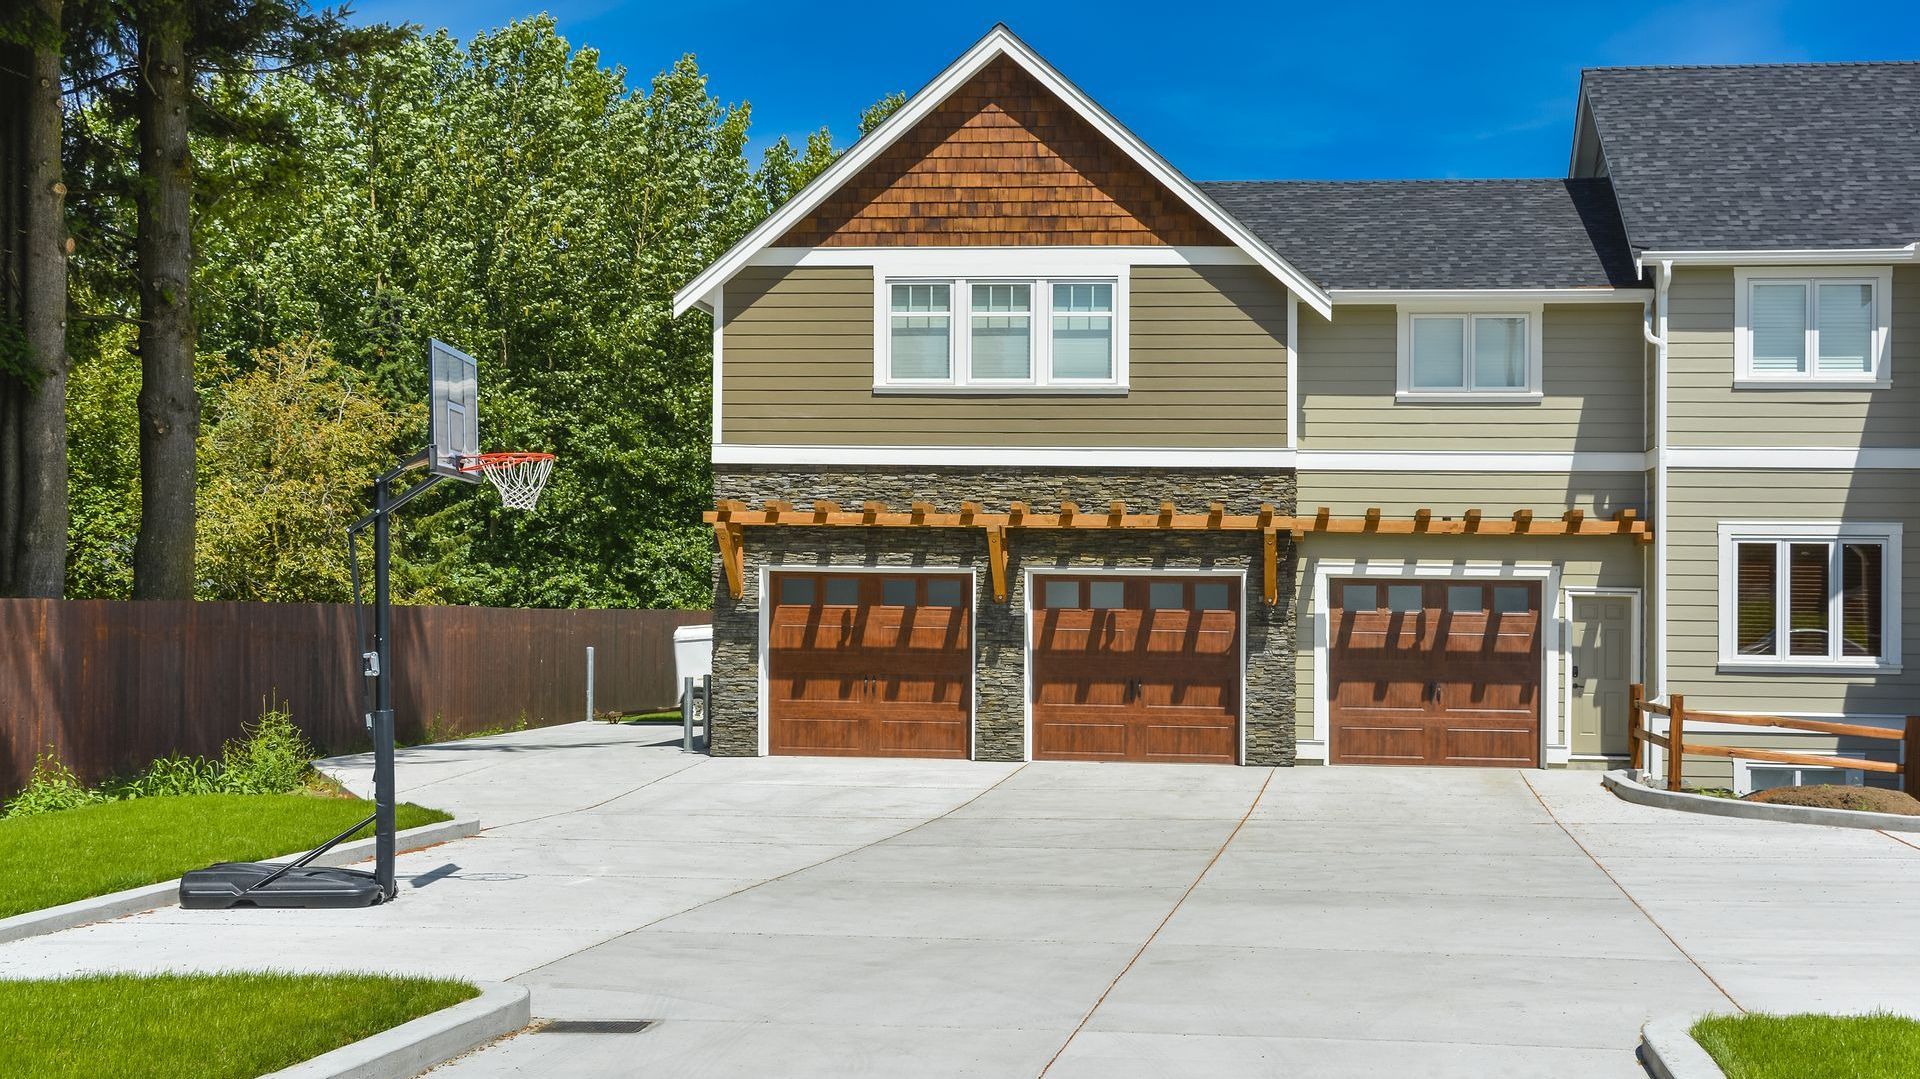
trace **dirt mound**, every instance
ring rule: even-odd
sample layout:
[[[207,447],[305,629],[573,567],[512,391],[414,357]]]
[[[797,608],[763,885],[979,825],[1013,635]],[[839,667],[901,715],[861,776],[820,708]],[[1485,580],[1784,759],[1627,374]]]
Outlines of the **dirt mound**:
[[[1837,785],[1812,785],[1773,788],[1748,795],[1744,800],[1771,804],[1803,806],[1920,816],[1920,801],[1904,792],[1880,788]]]

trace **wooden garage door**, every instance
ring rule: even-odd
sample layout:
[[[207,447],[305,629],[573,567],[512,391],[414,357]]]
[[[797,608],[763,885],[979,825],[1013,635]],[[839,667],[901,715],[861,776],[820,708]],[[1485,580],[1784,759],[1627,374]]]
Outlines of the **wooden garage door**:
[[[1239,583],[1231,578],[1125,577],[1063,577],[1035,576],[1032,591],[1032,754],[1035,759],[1057,759],[1232,763],[1237,759],[1240,668]]]
[[[971,577],[960,575],[778,573],[771,575],[767,673],[769,749],[773,754],[967,758],[971,701]]]
[[[1540,585],[1527,583],[1409,582],[1338,580],[1330,582],[1329,647],[1331,758],[1335,763],[1530,766],[1539,762],[1541,626]]]

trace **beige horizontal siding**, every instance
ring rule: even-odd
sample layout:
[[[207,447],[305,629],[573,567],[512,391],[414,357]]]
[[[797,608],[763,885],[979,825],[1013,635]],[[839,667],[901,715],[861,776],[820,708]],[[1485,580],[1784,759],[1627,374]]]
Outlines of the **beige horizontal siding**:
[[[1920,268],[1901,266],[1893,270],[1892,349],[1891,387],[1878,390],[1836,389],[1793,390],[1734,388],[1734,271],[1726,268],[1677,268],[1669,293],[1669,443],[1675,447],[1880,446],[1920,446]]]
[[[1322,561],[1370,561],[1455,567],[1526,564],[1559,564],[1562,586],[1640,588],[1647,563],[1646,546],[1623,538],[1603,538],[1425,537],[1417,540],[1403,536],[1310,536],[1302,540],[1296,564],[1296,731],[1301,740],[1319,737],[1314,721],[1315,701],[1324,688],[1316,684],[1313,667],[1315,641],[1312,584]],[[1552,606],[1558,598],[1548,596],[1542,601]],[[1309,503],[1302,495],[1303,512]]]
[[[1125,394],[1002,394],[874,393],[874,280],[870,268],[763,268],[744,271],[726,286],[722,384],[723,440],[734,444],[1132,447],[1274,449],[1286,442],[1285,290],[1258,267],[1139,267],[1131,269],[1129,388]]]
[[[1301,448],[1323,450],[1401,450],[1424,449],[1539,452],[1638,451],[1646,447],[1644,410],[1646,358],[1643,335],[1643,308],[1638,304],[1546,305],[1543,315],[1543,397],[1540,401],[1505,404],[1397,404],[1397,309],[1387,305],[1339,306],[1331,322],[1302,307],[1299,317]]]
[[[1648,512],[1645,474],[1638,472],[1525,473],[1451,472],[1341,472],[1304,469],[1298,476],[1298,512],[1308,514],[1325,505],[1337,515],[1358,515],[1375,506],[1390,516],[1407,516],[1423,506],[1441,517],[1459,517],[1466,509],[1480,508],[1486,516],[1510,516],[1515,509],[1532,509],[1537,518],[1553,517],[1570,508],[1580,508],[1598,516],[1609,516],[1622,509],[1635,508],[1644,519]]]
[[[1920,714],[1920,669],[1911,661],[1915,642],[1920,640],[1920,603],[1914,600],[1914,585],[1920,578],[1920,473],[1905,470],[1745,472],[1675,469],[1669,470],[1668,558],[1668,653],[1670,690],[1687,693],[1689,706],[1705,709],[1860,714]],[[1718,527],[1721,521],[1890,522],[1904,525],[1902,635],[1908,658],[1902,674],[1757,674],[1718,671]]]

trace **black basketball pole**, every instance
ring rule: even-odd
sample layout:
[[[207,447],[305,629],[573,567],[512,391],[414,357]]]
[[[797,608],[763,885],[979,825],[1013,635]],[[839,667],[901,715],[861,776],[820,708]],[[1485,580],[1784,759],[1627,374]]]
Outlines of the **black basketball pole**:
[[[428,453],[422,450],[377,479],[373,489],[373,512],[348,529],[350,555],[357,535],[371,525],[374,539],[372,650],[362,654],[363,674],[371,684],[371,704],[365,720],[373,744],[376,858],[376,881],[386,901],[397,896],[395,868],[396,840],[395,718],[392,703],[393,658],[391,644],[390,558],[392,514],[443,477],[432,472],[399,496],[392,495],[393,481],[427,461]],[[353,587],[357,613],[361,595],[356,568]]]

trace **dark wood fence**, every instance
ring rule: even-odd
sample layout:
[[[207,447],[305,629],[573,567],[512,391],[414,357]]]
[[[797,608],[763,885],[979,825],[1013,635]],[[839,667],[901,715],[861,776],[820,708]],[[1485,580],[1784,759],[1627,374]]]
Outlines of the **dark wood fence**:
[[[350,605],[0,599],[0,794],[12,793],[25,781],[37,753],[49,747],[89,782],[139,769],[158,756],[182,752],[211,756],[259,715],[268,697],[282,701],[321,751],[346,751],[367,745]],[[585,648],[595,646],[595,709],[630,712],[670,707],[676,699],[671,638],[676,626],[709,621],[708,612],[667,610],[550,610],[398,606],[394,607],[395,719],[402,740],[418,740],[429,730],[468,732],[524,722],[536,727],[585,717]]]

